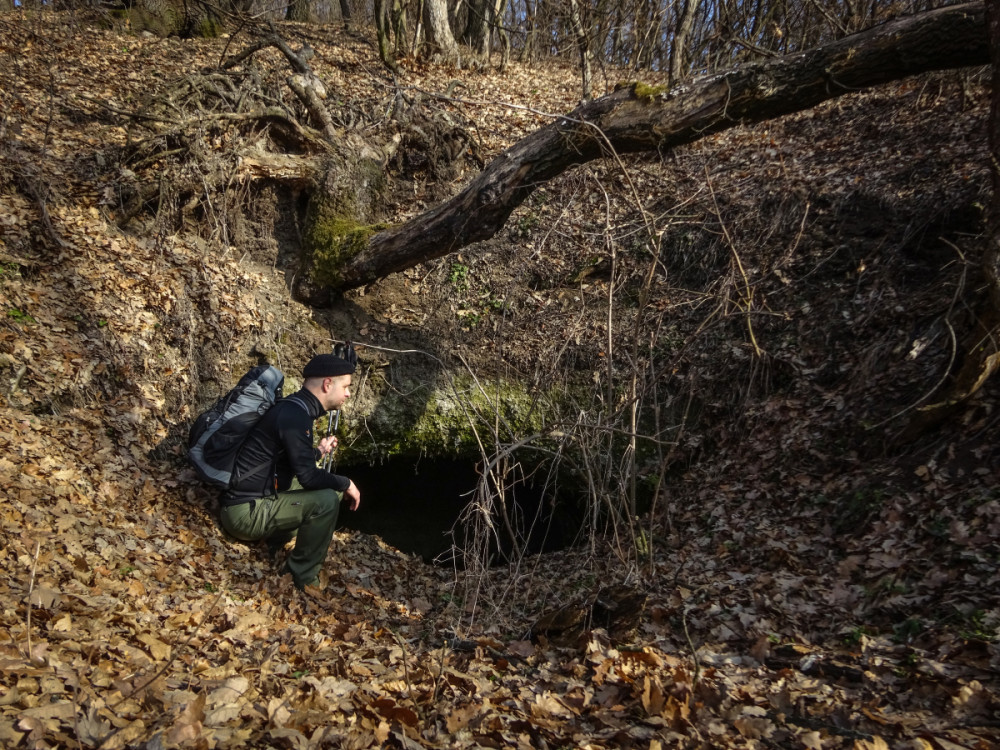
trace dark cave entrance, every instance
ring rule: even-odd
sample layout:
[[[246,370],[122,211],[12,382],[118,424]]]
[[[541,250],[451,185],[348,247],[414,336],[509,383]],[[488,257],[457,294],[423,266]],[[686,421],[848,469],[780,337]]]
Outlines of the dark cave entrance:
[[[445,564],[460,563],[465,531],[460,519],[467,506],[474,500],[480,476],[472,460],[422,458],[416,461],[412,457],[390,459],[376,466],[362,465],[347,467],[337,470],[355,481],[362,494],[362,504],[357,512],[342,507],[338,526],[378,536],[394,547],[408,554],[418,555],[426,561]],[[509,516],[517,534],[522,551],[532,553],[552,551],[572,545],[579,532],[581,520],[579,512],[569,503],[558,503],[537,484],[521,481],[508,485],[505,497]],[[492,565],[508,560],[515,548],[501,519],[495,518],[494,524],[498,531],[489,548]],[[460,550],[454,557],[452,547]]]

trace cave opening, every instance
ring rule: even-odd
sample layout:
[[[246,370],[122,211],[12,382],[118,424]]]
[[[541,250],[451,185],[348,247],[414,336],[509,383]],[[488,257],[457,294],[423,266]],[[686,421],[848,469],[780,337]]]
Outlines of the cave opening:
[[[341,507],[338,526],[378,536],[388,544],[406,553],[419,556],[427,562],[462,565],[468,530],[462,519],[470,503],[475,502],[480,475],[476,462],[466,459],[437,459],[390,458],[378,465],[355,465],[337,470],[353,480],[361,492],[362,502],[357,512]],[[517,551],[530,554],[553,551],[571,546],[578,536],[582,520],[578,507],[571,503],[559,502],[538,482],[522,480],[506,484],[503,497],[510,526],[517,536],[517,548],[511,538],[507,523],[495,506],[492,524],[495,530],[488,544],[489,563],[501,564]]]

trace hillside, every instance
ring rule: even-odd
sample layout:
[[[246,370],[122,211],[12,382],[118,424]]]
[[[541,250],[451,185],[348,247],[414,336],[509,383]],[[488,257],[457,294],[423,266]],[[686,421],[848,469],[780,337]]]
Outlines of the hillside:
[[[168,161],[135,165],[135,145],[156,141],[136,113],[177,80],[209,68],[246,41],[161,39],[100,28],[83,14],[0,14],[0,587],[3,591],[0,746],[26,747],[627,747],[990,748],[1000,746],[1000,545],[998,385],[990,382],[948,423],[912,436],[910,417],[944,393],[981,299],[982,207],[990,197],[985,128],[990,98],[982,70],[934,75],[839,99],[803,114],[718,135],[667,154],[605,160],[543,185],[494,240],[333,299],[304,298],[295,262],[297,197],[265,184],[232,182],[228,206],[207,203],[166,225],[154,204],[129,220],[121,211],[146,179],[173,177]],[[563,385],[577,416],[509,462],[526,466],[555,445],[592,473],[590,503],[627,493],[629,398],[643,403],[635,461],[641,515],[588,528],[577,548],[516,556],[506,565],[435,566],[363,532],[338,530],[320,599],[298,593],[259,548],[227,540],[212,517],[212,494],[186,470],[182,446],[192,419],[263,354],[291,374],[333,338],[354,338],[376,379],[400,389],[408,370],[444,379],[504,377],[534,392]],[[403,142],[385,210],[400,221],[448,196],[484,161],[577,101],[574,70],[536,67],[469,72],[404,61],[403,94],[382,75],[372,39],[290,24],[281,33],[311,43],[340,120],[368,134],[394,127],[387,113],[404,93],[425,116],[445,111],[476,144],[452,163],[435,162],[428,142]],[[378,406],[363,388],[344,428],[375,421]],[[280,80],[281,60],[265,57],[260,75]],[[581,488],[554,472],[570,507]],[[399,483],[421,484],[416,459]],[[371,493],[365,505],[392,507],[393,498]]]

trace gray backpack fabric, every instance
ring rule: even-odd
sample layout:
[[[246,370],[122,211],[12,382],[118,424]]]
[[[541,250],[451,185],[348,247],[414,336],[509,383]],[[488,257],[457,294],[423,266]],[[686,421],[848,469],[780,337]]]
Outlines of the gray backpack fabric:
[[[202,479],[215,486],[224,489],[229,488],[235,461],[241,445],[252,428],[269,408],[281,397],[284,377],[281,371],[271,365],[262,365],[252,369],[242,377],[236,386],[196,419],[189,434],[188,460]]]

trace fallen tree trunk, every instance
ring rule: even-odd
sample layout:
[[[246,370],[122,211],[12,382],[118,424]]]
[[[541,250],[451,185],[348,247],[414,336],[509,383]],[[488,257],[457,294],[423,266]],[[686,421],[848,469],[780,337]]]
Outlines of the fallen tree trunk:
[[[518,142],[498,157],[460,193],[444,203],[405,224],[358,239],[357,235],[345,238],[345,246],[328,253],[329,264],[321,269],[323,279],[339,288],[353,288],[494,236],[502,227],[511,213],[540,185],[572,167],[611,153],[663,151],[738,125],[759,122],[809,108],[840,95],[928,71],[988,64],[990,60],[984,8],[981,2],[943,8],[889,22],[816,49],[698,79],[672,92],[634,84],[581,106]]]

